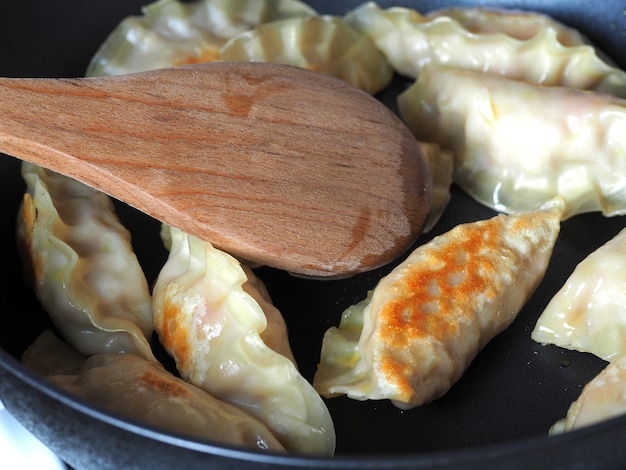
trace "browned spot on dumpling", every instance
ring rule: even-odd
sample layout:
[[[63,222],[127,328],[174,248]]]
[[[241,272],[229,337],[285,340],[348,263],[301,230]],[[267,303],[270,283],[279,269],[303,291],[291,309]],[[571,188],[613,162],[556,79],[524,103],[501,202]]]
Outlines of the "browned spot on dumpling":
[[[394,381],[397,388],[396,397],[405,399],[407,402],[414,393],[414,390],[408,378],[411,377],[413,368],[411,364],[401,361],[389,356],[385,356],[381,361],[380,367],[383,374],[387,377],[390,382]]]
[[[502,214],[491,219],[460,225],[419,247],[382,279],[367,298],[345,314],[338,328],[330,329],[324,337],[320,365],[314,379],[317,390],[324,396],[330,397],[342,393],[356,399],[389,399],[401,409],[409,409],[439,398],[449,390],[484,346],[513,322],[544,275],[560,228],[560,221],[566,207],[564,198],[548,202],[536,211],[508,216]],[[348,323],[348,316],[355,314],[359,323]],[[350,357],[346,344],[357,351]]]
[[[159,337],[165,348],[170,351],[176,351],[176,359],[179,368],[184,370],[188,368],[191,352],[191,347],[188,340],[189,334],[185,325],[187,320],[183,317],[182,310],[183,306],[171,298],[171,296],[166,296],[162,308],[162,325]]]
[[[446,243],[423,247],[423,251],[415,263],[408,265],[401,281],[396,282],[396,295],[384,306],[379,315],[380,324],[386,326],[379,329],[379,337],[388,353],[381,361],[381,371],[389,382],[393,382],[408,398],[413,394],[411,380],[414,356],[410,352],[423,347],[426,342],[444,346],[450,343],[450,339],[464,334],[464,326],[476,322],[477,310],[482,303],[493,301],[498,293],[498,257],[518,256],[504,244],[500,232],[503,226],[495,221],[488,221],[484,224],[459,226],[453,236],[447,238]],[[524,218],[518,224],[527,225],[530,221]]]
[[[471,302],[472,295],[485,290],[494,271],[493,263],[479,253],[498,248],[500,237],[491,227],[481,231],[465,231],[464,236],[457,237],[443,249],[428,250],[426,255],[430,258],[427,263],[417,263],[411,266],[402,286],[402,294],[387,304],[381,313],[382,322],[389,325],[384,338],[396,347],[401,347],[415,338],[427,335],[441,338],[448,337],[456,328],[457,318],[450,319],[446,313],[459,302]],[[435,305],[439,307],[435,314],[431,307],[424,309],[425,305]],[[464,312],[469,316],[472,312],[469,308]]]
[[[41,255],[33,246],[33,233],[35,229],[37,214],[37,210],[36,205],[32,197],[29,193],[25,192],[20,216],[24,227],[18,233],[18,247],[21,253],[23,259],[27,259],[31,261],[23,264],[25,271],[25,275],[31,284],[35,283],[39,279],[43,278],[44,274],[44,267]]]
[[[161,393],[166,394],[171,397],[181,397],[185,398],[192,397],[192,395],[185,387],[173,380],[166,380],[160,375],[150,371],[146,371],[140,376],[138,378],[135,385],[140,387],[144,386],[149,389]]]
[[[215,47],[208,47],[200,53],[196,55],[191,55],[182,57],[173,64],[174,66],[185,65],[198,64],[202,63],[219,61],[221,58],[221,54],[219,48]]]

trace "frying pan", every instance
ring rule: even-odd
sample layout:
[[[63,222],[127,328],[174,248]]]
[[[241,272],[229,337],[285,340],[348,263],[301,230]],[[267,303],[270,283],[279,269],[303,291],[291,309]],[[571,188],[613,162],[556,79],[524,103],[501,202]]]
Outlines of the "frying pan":
[[[17,209],[24,190],[17,160],[0,154],[0,245],[4,253],[0,269],[0,398],[18,420],[71,466],[78,469],[189,468],[324,468],[328,469],[381,468],[618,468],[626,461],[626,416],[555,437],[546,437],[550,426],[565,415],[571,402],[577,398],[583,386],[606,365],[592,355],[535,344],[529,334],[542,310],[576,265],[590,252],[614,236],[625,225],[623,217],[605,218],[598,214],[581,215],[564,222],[546,277],[512,326],[486,346],[457,384],[439,401],[408,411],[400,411],[385,401],[360,402],[338,397],[327,401],[337,430],[337,455],[333,458],[267,455],[171,434],[103,411],[51,385],[18,363],[23,351],[50,323],[23,279],[14,236]],[[5,3],[0,18],[0,77],[81,77],[94,51],[124,16],[137,13],[146,0],[109,0],[105,2],[25,0]],[[305,377],[311,380],[318,360],[322,336],[327,328],[338,323],[342,310],[362,298],[394,264],[346,280],[316,281],[296,278],[268,267],[257,270],[289,324],[291,345]],[[389,1],[379,1],[380,6],[405,5],[424,12],[448,6],[469,5],[511,7],[545,12],[583,32],[622,67],[626,67],[626,21],[623,2],[617,0],[491,1]],[[158,236],[159,223],[122,204],[118,204],[119,216],[132,233],[135,249],[150,282],[154,280],[167,255]],[[494,213],[480,206],[454,186],[452,203],[434,230],[418,239],[419,245],[463,222],[492,217]],[[359,5],[362,0],[309,2],[320,12],[340,14]],[[400,77],[379,97],[393,108],[395,96],[406,84]]]

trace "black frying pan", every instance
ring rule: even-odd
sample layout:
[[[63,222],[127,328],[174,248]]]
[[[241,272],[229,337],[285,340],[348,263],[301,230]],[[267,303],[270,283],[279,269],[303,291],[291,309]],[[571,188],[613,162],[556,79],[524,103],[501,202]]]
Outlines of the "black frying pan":
[[[50,324],[22,277],[14,236],[16,213],[24,189],[17,160],[0,154],[0,240],[4,255],[0,268],[0,397],[13,415],[71,465],[79,469],[130,468],[263,468],[267,467],[352,468],[555,468],[622,467],[626,459],[626,416],[557,437],[547,438],[548,427],[565,415],[571,402],[577,398],[583,386],[605,366],[604,362],[590,355],[537,345],[529,337],[539,313],[581,259],[616,234],[624,225],[624,218],[607,219],[597,214],[581,215],[565,222],[546,278],[512,326],[492,341],[480,354],[463,377],[444,397],[429,405],[403,412],[386,402],[358,402],[338,397],[327,402],[337,429],[337,456],[331,460],[257,454],[173,435],[103,412],[47,384],[42,378],[20,366],[18,359],[25,348]],[[23,0],[4,4],[0,20],[0,76],[29,77],[81,76],[93,52],[123,17],[137,13],[146,0],[111,0],[104,2]],[[322,335],[329,326],[337,324],[342,310],[362,297],[391,266],[346,280],[319,282],[294,278],[282,272],[267,268],[258,271],[288,322],[293,349],[305,377],[312,379],[319,355]],[[566,23],[580,29],[621,66],[626,68],[626,29],[625,4],[619,0],[491,1],[397,1],[380,1],[380,5],[410,5],[424,12],[437,8],[465,4],[512,7],[546,12]],[[119,204],[120,216],[133,233],[136,250],[150,280],[154,279],[166,257],[158,235],[159,223]],[[434,231],[418,240],[419,244],[461,222],[490,217],[495,215],[453,187],[453,202]],[[310,2],[322,13],[341,13],[363,2],[324,0]],[[396,93],[406,85],[400,78],[380,98],[392,106]]]

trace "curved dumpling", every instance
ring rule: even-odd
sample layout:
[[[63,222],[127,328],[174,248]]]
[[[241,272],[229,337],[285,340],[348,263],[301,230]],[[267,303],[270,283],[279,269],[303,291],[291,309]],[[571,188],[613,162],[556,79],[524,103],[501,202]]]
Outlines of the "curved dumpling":
[[[607,217],[626,213],[626,142],[626,101],[608,95],[563,88],[545,87],[492,75],[431,65],[423,69],[417,81],[397,98],[400,112],[408,126],[419,139],[436,142],[454,152],[455,182],[478,201],[494,209],[505,212],[523,211],[559,196],[566,197],[566,218],[582,212],[602,211]]]
[[[554,435],[586,426],[621,415],[626,414],[626,355],[621,355],[612,362],[586,385],[578,399],[570,407],[566,417],[554,424],[550,430],[550,434]]]
[[[406,409],[427,403],[443,395],[460,377],[479,351],[497,334],[509,326],[544,276],[560,227],[560,219],[565,205],[559,198],[537,211],[508,216],[500,215],[490,220],[463,224],[419,247],[405,260],[380,281],[368,298],[345,311],[338,328],[332,327],[324,334],[320,364],[312,384],[324,397],[345,394],[354,399],[390,399],[398,407]]]
[[[619,356],[626,354],[626,283],[625,279],[626,267],[626,228],[620,233],[581,261],[562,287],[551,300],[539,318],[531,336],[536,341],[543,344],[552,344],[569,349],[592,353],[605,360],[610,361]]]
[[[543,33],[547,30],[553,30],[559,43],[566,47],[589,44],[589,40],[577,30],[563,24],[544,14],[534,12],[474,7],[454,7],[434,11],[426,15],[427,20],[443,17],[451,18],[459,22],[469,34],[496,34],[500,33],[519,40],[529,40]]]
[[[247,277],[239,262],[229,255],[214,248],[209,244],[170,227],[164,227],[166,244],[169,244],[170,255],[155,284],[153,298],[155,327],[166,350],[174,357],[181,377],[224,401],[234,404],[266,424],[288,451],[307,454],[330,455],[334,452],[335,440],[334,427],[329,413],[320,396],[297,370],[290,353],[273,350],[264,338],[269,328],[280,327],[279,335],[286,337],[284,326],[268,322],[259,304],[247,292],[253,285],[245,286]]]
[[[267,23],[235,36],[225,44],[221,51],[222,61],[258,61],[297,66],[339,78],[371,94],[375,94],[387,86],[393,77],[393,69],[367,36],[353,29],[341,17],[327,16],[315,16],[306,18],[299,18]]]
[[[564,86],[598,91],[626,98],[626,73],[602,60],[591,45],[584,43],[584,38],[559,23],[536,14],[513,15],[518,24],[494,19],[495,15],[481,14],[484,25],[456,12],[455,17],[447,16],[445,11],[426,18],[411,8],[395,7],[383,10],[371,1],[346,14],[346,22],[370,37],[398,72],[409,77],[416,78],[425,65],[432,64],[496,74],[549,86]]]
[[[82,356],[60,340],[49,330],[39,336],[33,345],[23,354],[22,363],[45,376],[56,385],[85,399],[91,403],[129,418],[177,433],[227,444],[238,445],[258,450],[278,452],[284,452],[283,447],[263,424],[235,407],[216,399],[200,389],[189,384],[167,372],[161,365],[132,354],[100,354],[89,357]]]
[[[231,37],[266,22],[298,17],[315,15],[315,11],[305,3],[294,0],[198,0],[191,2],[175,0],[159,0],[143,8],[143,16],[130,16],[123,20],[104,42],[91,60],[86,75],[92,76],[116,75],[194,63],[208,62],[221,59],[220,49]]]
[[[18,222],[18,239],[24,264],[37,297],[55,325],[69,343],[80,352],[87,355],[109,352],[132,352],[155,362],[148,339],[153,332],[151,298],[145,276],[132,249],[129,232],[122,226],[114,211],[113,204],[109,197],[79,182],[28,163],[22,162],[22,174],[27,186]]]

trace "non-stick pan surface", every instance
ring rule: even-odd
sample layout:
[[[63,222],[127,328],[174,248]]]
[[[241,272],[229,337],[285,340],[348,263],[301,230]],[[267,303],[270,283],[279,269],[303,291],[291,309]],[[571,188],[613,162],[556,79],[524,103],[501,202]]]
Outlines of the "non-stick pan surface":
[[[29,429],[75,468],[256,468],[269,467],[350,468],[472,468],[621,467],[626,458],[626,417],[548,439],[547,430],[557,420],[564,417],[571,402],[577,398],[583,386],[606,365],[591,355],[535,344],[529,337],[538,315],[580,260],[615,235],[625,225],[623,217],[607,219],[596,213],[578,216],[564,223],[546,278],[512,326],[494,340],[481,352],[460,381],[442,398],[429,405],[402,412],[385,401],[359,402],[340,397],[327,401],[337,429],[337,456],[329,460],[255,454],[176,436],[103,412],[47,384],[42,378],[20,366],[18,357],[40,332],[51,325],[21,275],[14,234],[17,209],[25,188],[19,175],[19,161],[0,154],[0,245],[4,254],[0,266],[0,396],[10,411]],[[111,0],[96,2],[69,0],[51,2],[26,0],[4,3],[0,19],[0,76],[23,77],[80,77],[98,46],[124,16],[138,13],[145,0]],[[361,299],[392,266],[346,280],[321,282],[296,278],[266,267],[258,271],[287,321],[293,350],[305,377],[311,380],[318,360],[322,336],[327,328],[338,323],[342,309]],[[492,1],[379,1],[381,6],[410,5],[423,12],[452,5],[502,6],[547,12],[567,24],[579,28],[622,67],[626,67],[626,21],[624,3],[618,0]],[[127,207],[119,204],[120,216],[133,233],[135,249],[150,281],[154,279],[166,257],[158,235],[159,223]],[[419,238],[418,245],[462,222],[491,217],[495,214],[472,200],[454,187],[452,203],[433,232]],[[362,1],[311,1],[320,13],[343,13]],[[406,84],[400,78],[380,98],[393,107],[395,96]]]

